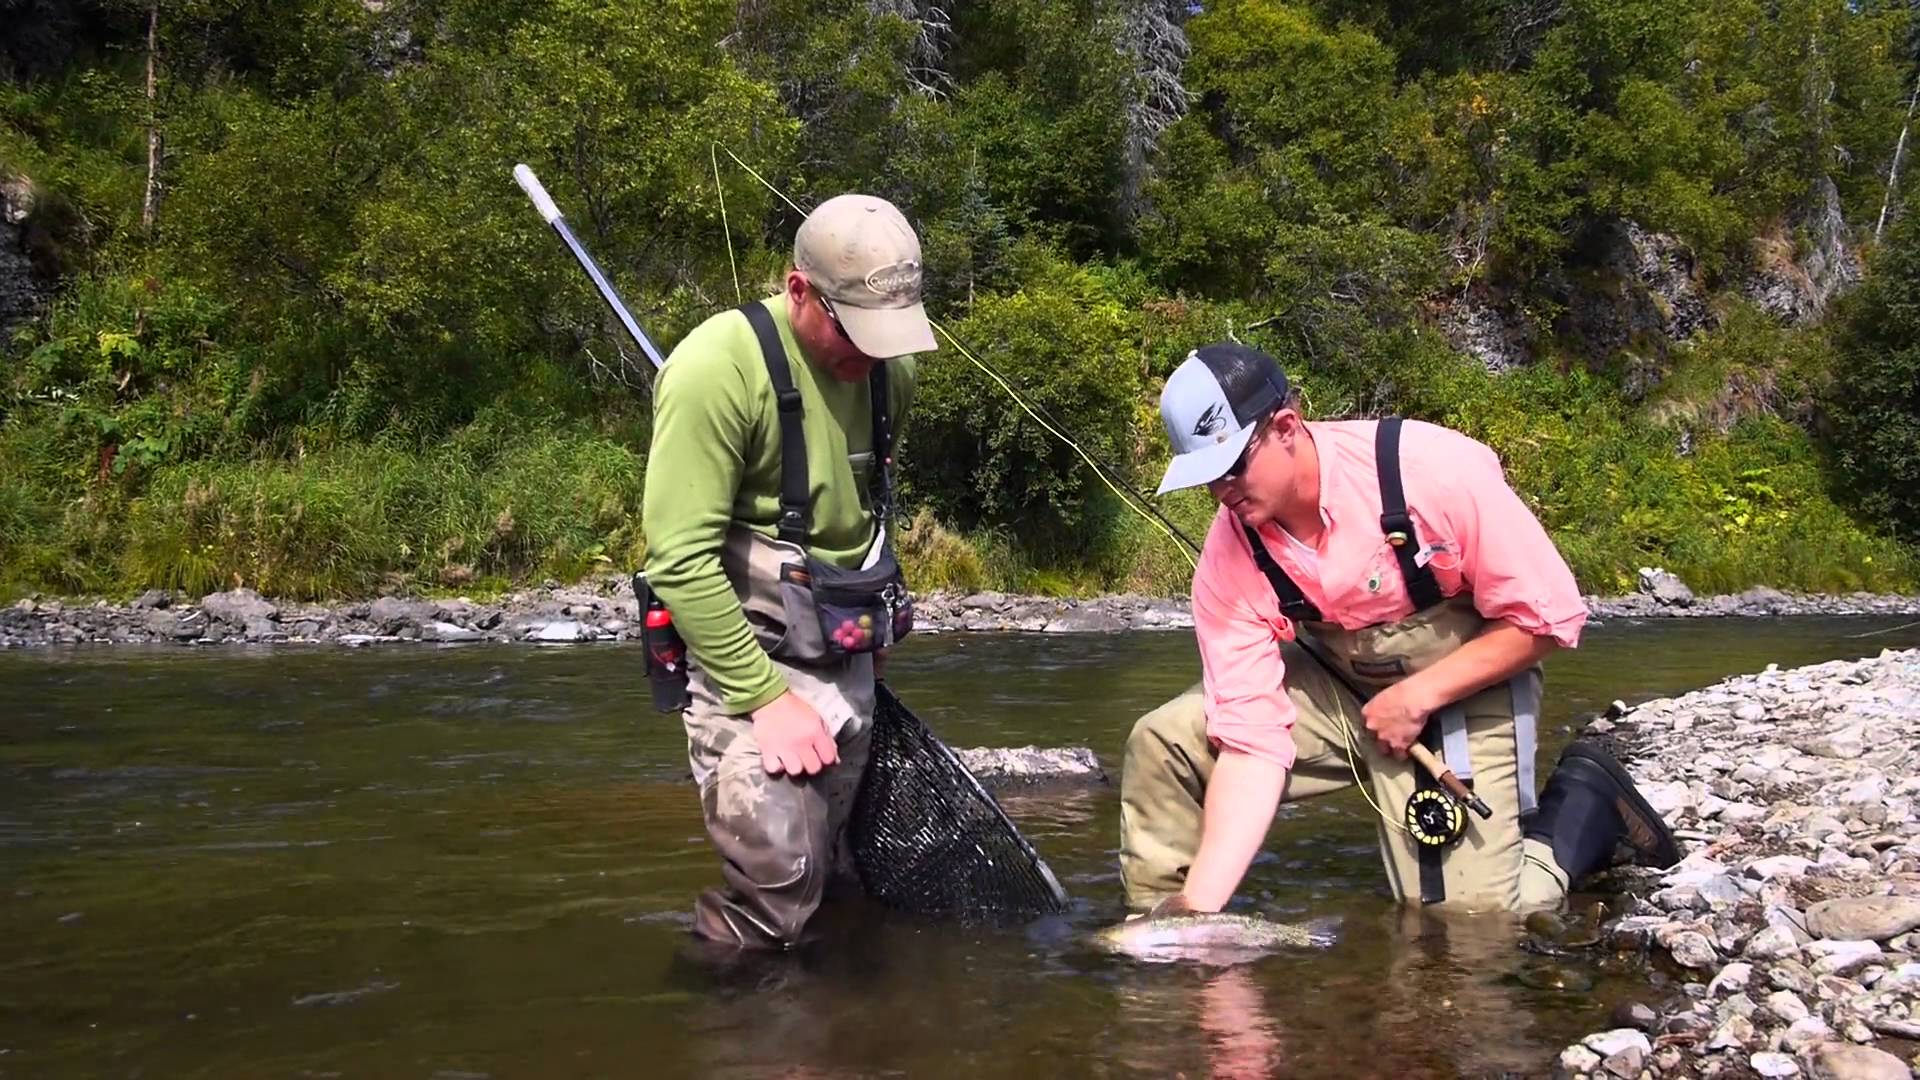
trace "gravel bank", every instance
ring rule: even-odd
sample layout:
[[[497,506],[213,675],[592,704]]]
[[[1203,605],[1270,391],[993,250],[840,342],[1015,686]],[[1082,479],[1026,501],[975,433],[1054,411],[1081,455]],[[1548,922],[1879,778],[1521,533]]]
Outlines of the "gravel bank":
[[[567,586],[549,583],[486,603],[387,596],[371,601],[324,604],[279,602],[242,588],[195,598],[153,589],[128,604],[49,598],[24,599],[0,611],[0,648],[83,643],[160,643],[208,645],[236,642],[330,643],[351,646],[400,641],[573,643],[632,639],[639,634],[629,579],[608,577]],[[1128,595],[1069,601],[989,592],[966,595],[934,593],[916,598],[916,630],[929,633],[974,631],[1072,633],[1191,628],[1191,616],[1185,600]],[[1656,579],[1657,588],[1619,598],[1587,598],[1597,621],[1618,618],[1813,615],[1920,615],[1920,596],[1854,594],[1842,596],[1791,595],[1769,589],[1698,599]]]
[[[1560,1053],[1554,1075],[1588,1077],[1908,1077],[1920,1034],[1920,821],[1914,810],[1920,775],[1920,650],[1884,651],[1879,657],[1743,675],[1679,697],[1653,700],[1588,728],[1613,740],[1643,792],[1681,836],[1685,859],[1669,872],[1629,869],[1611,875],[1623,889],[1618,916],[1602,926],[1605,946],[1649,950],[1665,979],[1665,998],[1617,1010],[1614,1029],[1594,1033]]]

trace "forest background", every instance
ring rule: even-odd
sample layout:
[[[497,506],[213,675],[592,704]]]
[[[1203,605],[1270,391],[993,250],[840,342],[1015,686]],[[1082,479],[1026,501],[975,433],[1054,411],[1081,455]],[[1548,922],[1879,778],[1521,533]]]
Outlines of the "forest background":
[[[1920,28],[1906,3],[1834,0],[945,0],[0,0],[0,597],[251,588],[288,599],[489,590],[639,567],[649,370],[510,178],[516,161],[534,167],[663,350],[707,316],[767,290],[784,268],[799,217],[742,165],[805,206],[850,189],[895,200],[921,230],[932,318],[1134,485],[1151,491],[1168,454],[1155,406],[1159,383],[1194,345],[1231,335],[1279,356],[1320,418],[1398,413],[1456,426],[1492,445],[1590,593],[1630,592],[1639,566],[1663,565],[1699,590],[1913,591],[1920,573],[1920,220],[1907,211]],[[1183,595],[1190,567],[1174,545],[944,337],[905,428],[903,543],[915,589]],[[1212,503],[1192,490],[1157,502],[1192,537],[1202,535]]]

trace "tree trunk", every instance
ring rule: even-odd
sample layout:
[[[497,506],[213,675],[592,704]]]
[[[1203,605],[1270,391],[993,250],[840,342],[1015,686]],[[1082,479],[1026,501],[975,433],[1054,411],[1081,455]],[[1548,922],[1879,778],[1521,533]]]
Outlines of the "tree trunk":
[[[151,0],[149,8],[149,22],[147,35],[146,96],[148,108],[148,152],[147,173],[142,214],[142,230],[150,236],[153,228],[156,212],[157,179],[161,144],[156,108],[156,68],[158,0]]]
[[[1920,102],[1920,76],[1916,76],[1915,86],[1910,98],[1907,119],[1902,128],[1890,166],[1886,192],[1874,235],[1877,244],[1880,240],[1889,211],[1893,194],[1897,184],[1898,173],[1901,163],[1916,102]]]

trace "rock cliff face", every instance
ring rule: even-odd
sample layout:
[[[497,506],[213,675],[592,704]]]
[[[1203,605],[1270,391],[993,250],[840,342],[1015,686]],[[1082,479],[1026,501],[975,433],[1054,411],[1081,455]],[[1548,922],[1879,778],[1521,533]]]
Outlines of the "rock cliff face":
[[[36,268],[30,254],[29,243],[30,220],[34,209],[34,194],[30,182],[24,178],[0,173],[0,342],[9,339],[14,327],[42,311],[52,292],[52,285]]]
[[[1838,191],[1825,179],[1812,192],[1806,209],[1754,241],[1747,264],[1726,281],[1708,281],[1690,248],[1675,236],[1650,230],[1628,219],[1597,224],[1576,242],[1582,268],[1540,283],[1543,292],[1565,307],[1550,329],[1596,364],[1624,352],[1629,355],[1629,391],[1644,391],[1657,381],[1669,348],[1717,325],[1716,294],[1740,295],[1789,326],[1809,325],[1824,319],[1834,299],[1861,280],[1861,269],[1851,233],[1841,215]],[[1503,290],[1480,286],[1448,297],[1436,307],[1435,320],[1450,342],[1497,372],[1526,365],[1537,359],[1537,334]]]
[[[1812,208],[1789,228],[1755,240],[1753,273],[1741,284],[1742,293],[1769,313],[1794,326],[1815,322],[1824,317],[1832,300],[1861,280],[1861,269],[1849,231],[1841,214],[1838,192],[1830,181],[1823,178],[1813,191]],[[1805,251],[1797,251],[1792,235],[1798,233],[1805,241]]]

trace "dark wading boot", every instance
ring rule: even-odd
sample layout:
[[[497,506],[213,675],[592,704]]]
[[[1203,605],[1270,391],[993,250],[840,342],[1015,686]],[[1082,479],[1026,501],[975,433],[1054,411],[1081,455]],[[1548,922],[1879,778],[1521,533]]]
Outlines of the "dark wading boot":
[[[1616,844],[1623,840],[1633,849],[1632,863],[1663,869],[1680,862],[1681,854],[1670,827],[1642,797],[1624,768],[1606,750],[1587,740],[1575,740],[1562,753],[1539,798],[1537,811],[1524,826],[1524,835],[1551,845],[1553,856],[1573,886],[1588,875],[1614,864]]]

